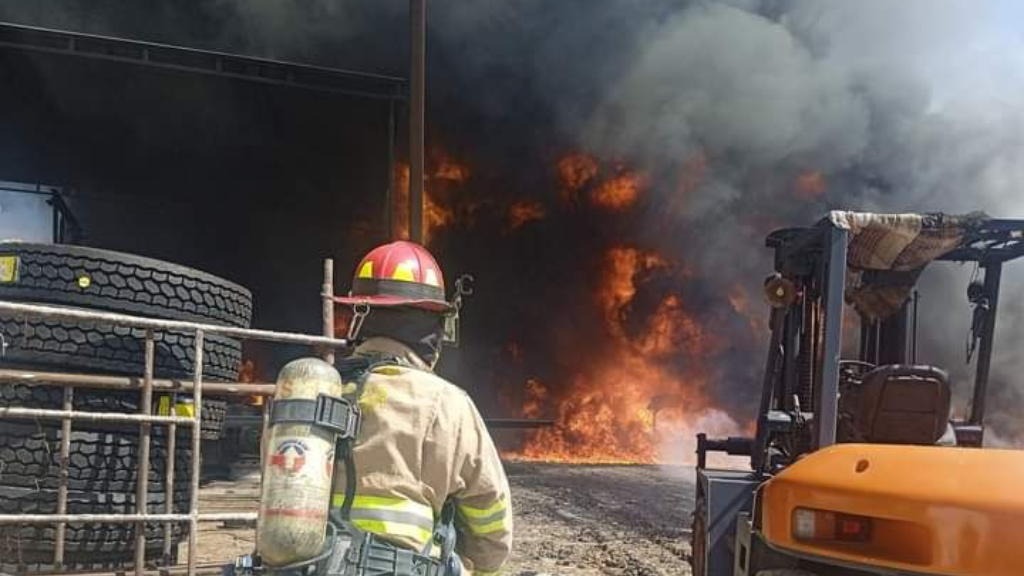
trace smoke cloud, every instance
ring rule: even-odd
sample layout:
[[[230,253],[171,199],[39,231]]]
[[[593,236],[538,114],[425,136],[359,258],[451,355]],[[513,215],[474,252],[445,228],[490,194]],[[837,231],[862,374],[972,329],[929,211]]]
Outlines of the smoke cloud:
[[[574,342],[598,329],[577,288],[596,276],[602,251],[621,242],[664,255],[688,271],[642,279],[629,321],[641,323],[665,294],[680,294],[705,323],[730,335],[731,342],[714,359],[716,382],[708,391],[726,411],[716,421],[750,420],[765,342],[750,335],[747,317],[722,295],[740,291],[760,315],[760,282],[772,265],[762,239],[774,227],[808,224],[830,209],[967,212],[977,210],[1008,217],[1024,213],[1024,99],[1024,40],[1007,22],[1019,22],[1023,9],[1013,2],[840,0],[566,0],[480,1],[430,0],[429,5],[429,138],[473,166],[474,218],[441,232],[436,241],[443,260],[477,272],[482,286],[466,331],[477,339],[461,355],[455,371],[466,382],[494,379],[494,360],[511,339],[523,346],[529,374],[556,381],[572,370],[565,350],[601,352],[601,344]],[[156,18],[139,7],[86,12],[73,2],[0,0],[0,18],[249,53],[405,75],[405,2],[210,0],[186,9],[161,8]],[[504,207],[523,198],[557,207],[559,188],[552,167],[560,155],[582,149],[609,163],[621,163],[645,175],[646,190],[627,223],[581,209],[555,208],[513,240],[499,233]],[[1012,445],[1024,445],[1018,414],[1024,407],[1024,388],[1013,375],[1024,369],[1024,359],[1013,345],[1024,330],[1024,274],[1010,267],[1006,274],[991,403],[995,436]],[[964,293],[970,269],[938,274],[944,284],[923,295],[922,359],[953,369],[961,392],[969,371],[963,364],[963,338],[940,341],[932,335],[967,334],[969,314]],[[522,381],[523,371],[503,365],[501,371]]]

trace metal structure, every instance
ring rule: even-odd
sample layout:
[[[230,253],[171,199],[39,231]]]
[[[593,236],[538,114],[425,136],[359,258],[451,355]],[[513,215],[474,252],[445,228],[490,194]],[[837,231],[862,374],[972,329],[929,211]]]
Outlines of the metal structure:
[[[414,242],[423,243],[423,219],[425,120],[425,62],[426,40],[426,11],[425,0],[410,0],[410,89],[409,110],[410,204],[409,221],[410,239]]]
[[[329,337],[237,328],[199,323],[154,319],[118,314],[0,301],[0,312],[20,317],[73,321],[85,321],[145,329],[145,370],[141,381],[133,378],[0,370],[0,381],[24,384],[63,386],[65,390],[62,410],[0,407],[0,419],[53,419],[62,421],[60,456],[61,469],[57,514],[0,514],[0,524],[52,524],[56,525],[54,565],[63,565],[66,522],[137,523],[135,574],[141,576],[145,573],[145,522],[163,522],[165,534],[165,559],[170,555],[172,523],[189,523],[188,552],[185,574],[193,576],[198,572],[196,560],[198,525],[201,521],[256,520],[256,513],[201,513],[199,509],[199,487],[201,464],[200,428],[203,392],[215,389],[218,394],[271,394],[274,386],[234,384],[203,384],[204,337],[208,334],[219,334],[244,339],[306,345],[329,351],[349,345],[347,341]],[[166,466],[167,508],[164,514],[141,512],[134,514],[67,514],[67,469],[72,421],[100,421],[138,424],[140,432],[137,502],[146,502],[148,497],[150,434],[153,425],[168,425],[168,458]],[[192,383],[153,378],[154,348],[153,333],[157,330],[191,331],[195,338]],[[74,387],[100,387],[141,391],[140,414],[98,413],[73,410]],[[176,429],[178,425],[191,427],[192,462],[190,471],[191,501],[188,513],[174,513],[172,492],[174,486]],[[193,395],[194,417],[151,415],[153,390],[188,392]]]
[[[397,118],[402,103],[409,100],[409,81],[399,77],[318,66],[134,40],[0,22],[0,49],[102,61],[278,86],[329,93],[388,102],[387,155],[387,187],[384,193],[384,230],[393,231],[394,175],[395,148],[398,132]],[[420,179],[412,178],[411,182],[422,181],[423,131],[422,113],[423,104],[422,65],[420,68],[419,97],[411,108],[419,110],[418,132],[420,136],[418,151],[420,162],[410,167],[414,176],[418,165]],[[77,226],[72,217],[68,224]]]
[[[916,365],[918,297],[911,291],[921,271],[865,270],[862,282],[877,286],[902,286],[910,296],[897,312],[880,320],[861,319],[858,359],[841,359],[848,259],[852,238],[851,233],[826,219],[813,227],[778,230],[767,237],[767,245],[775,251],[775,274],[766,281],[766,295],[772,307],[769,320],[770,336],[755,436],[713,439],[698,435],[697,502],[694,527],[694,576],[746,576],[759,570],[801,568],[809,566],[767,545],[759,531],[762,511],[771,504],[757,496],[779,473],[804,466],[804,458],[839,442],[875,442],[836,437],[845,422],[840,400],[851,396],[865,377],[886,371],[919,381],[931,373],[946,373],[933,367]],[[985,279],[970,284],[967,297],[976,314],[971,339],[977,346],[975,373],[969,415],[964,421],[946,420],[948,440],[959,446],[980,448],[983,442],[986,399],[992,360],[1002,264],[1024,256],[1024,220],[990,219],[981,215],[968,215],[965,220],[973,218],[958,245],[936,260],[974,264]],[[713,452],[750,457],[751,472],[707,468],[707,454]],[[874,570],[861,571],[859,566],[846,565],[841,574],[875,574]],[[828,561],[810,565],[831,574]]]
[[[148,42],[6,23],[0,23],[0,47],[24,51],[62,55],[158,68],[274,85],[278,85],[366,98],[386,100],[405,100],[406,81],[398,77],[317,66]]]

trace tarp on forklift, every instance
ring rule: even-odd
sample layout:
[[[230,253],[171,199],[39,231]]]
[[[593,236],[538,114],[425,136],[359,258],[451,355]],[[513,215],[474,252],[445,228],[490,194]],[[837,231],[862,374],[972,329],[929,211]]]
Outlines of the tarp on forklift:
[[[847,261],[846,300],[865,318],[872,321],[883,319],[898,311],[906,301],[920,274],[929,263],[961,245],[972,231],[989,219],[982,212],[964,215],[928,214],[882,214],[839,211],[832,211],[826,218],[831,224],[850,233]]]

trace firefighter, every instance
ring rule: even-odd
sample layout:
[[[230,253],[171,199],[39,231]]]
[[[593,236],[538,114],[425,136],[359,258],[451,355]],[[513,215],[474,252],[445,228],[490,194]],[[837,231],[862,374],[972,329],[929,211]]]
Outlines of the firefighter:
[[[412,242],[398,241],[378,247],[367,254],[357,267],[349,295],[335,300],[353,308],[350,335],[359,341],[353,356],[386,360],[367,375],[358,401],[363,413],[360,431],[353,449],[355,488],[349,514],[352,525],[397,545],[419,551],[429,544],[444,511],[454,510],[454,523],[457,533],[455,551],[462,564],[462,575],[494,575],[509,556],[512,539],[512,508],[508,482],[495,446],[472,400],[465,392],[432,372],[440,356],[446,316],[456,311],[445,299],[445,283],[440,269],[428,250]],[[335,474],[333,506],[343,507],[346,497],[346,473]]]

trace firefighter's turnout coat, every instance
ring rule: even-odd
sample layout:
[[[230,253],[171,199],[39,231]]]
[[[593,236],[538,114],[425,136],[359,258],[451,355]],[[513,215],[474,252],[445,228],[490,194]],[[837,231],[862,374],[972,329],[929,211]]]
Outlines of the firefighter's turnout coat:
[[[473,402],[463,390],[435,375],[418,354],[399,342],[385,338],[371,338],[357,348],[355,355],[397,358],[396,365],[377,366],[367,378],[359,403],[364,415],[353,453],[357,482],[350,518],[354,526],[419,552],[431,538],[435,523],[447,499],[453,499],[456,505],[457,549],[467,574],[484,575],[496,573],[510,553],[512,538],[512,508],[508,482],[494,444]],[[345,474],[340,470],[335,474],[333,506],[340,507],[345,499]],[[346,388],[354,389],[355,383],[346,383]]]

